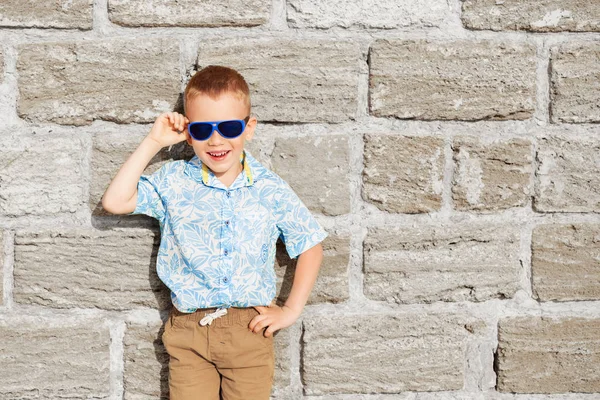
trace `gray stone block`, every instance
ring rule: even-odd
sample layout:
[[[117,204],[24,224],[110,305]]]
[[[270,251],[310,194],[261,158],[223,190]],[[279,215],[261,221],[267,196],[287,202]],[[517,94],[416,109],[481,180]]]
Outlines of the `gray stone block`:
[[[442,185],[444,165],[443,137],[412,137],[387,135],[365,134],[364,139],[364,160],[362,198],[383,211],[394,213],[422,213],[440,210],[442,201]]]
[[[455,139],[453,145],[454,173],[452,191],[453,199],[455,208],[462,211],[495,211],[515,207],[527,206],[533,191],[531,181],[533,169],[533,147],[531,141],[527,139],[514,139],[492,142],[476,138],[459,136]]]
[[[31,1],[9,0],[2,0],[0,3],[0,27],[21,28],[59,28],[70,29],[91,30],[93,23],[92,9],[94,0],[47,1]]]
[[[71,231],[31,232],[16,232],[15,239],[14,302],[22,304],[40,305],[56,308],[99,308],[107,310],[124,310],[143,307],[163,309],[171,308],[170,291],[156,275],[156,253],[160,239],[159,232],[133,229],[124,231],[101,231],[78,228]]]
[[[469,223],[464,224],[456,223],[443,226],[419,226],[415,228],[401,227],[383,227],[369,228],[364,244],[364,267],[365,277],[364,286],[365,296],[371,299],[403,304],[408,303],[431,303],[437,301],[471,301],[480,302],[495,298],[511,298],[518,288],[520,262],[519,257],[520,242],[518,228],[504,225],[498,226]]]
[[[335,27],[365,29],[383,29],[406,28],[417,29],[422,28],[441,27],[452,13],[448,3],[441,0],[415,0],[408,2],[366,0],[358,1],[336,0],[325,1],[313,0],[288,0],[287,5],[287,17],[288,25],[295,28],[312,28],[325,29]]]
[[[598,255],[600,251],[600,226],[596,224],[545,224],[534,228],[532,236],[531,256],[533,292],[535,297],[541,301],[561,301],[600,300],[600,259]]]
[[[380,39],[373,43],[370,50],[370,111],[373,116],[423,120],[523,120],[531,117],[535,108],[536,86],[536,49],[530,44],[485,40],[475,41],[467,40],[437,41],[426,39],[420,40]]]
[[[0,376],[0,399],[40,399],[79,398],[110,399],[110,344],[111,340],[108,328],[100,322],[89,320],[75,322],[65,319],[50,322],[44,318],[38,322],[6,319],[0,320],[0,351],[2,363],[2,372]]]
[[[535,188],[535,196],[533,200],[533,207],[535,211],[542,212],[600,212],[600,140],[593,136],[569,136],[545,135],[538,138],[536,159]]]
[[[1,192],[0,201],[0,216],[19,217],[30,215],[48,215],[64,213],[74,214],[81,209],[85,202],[84,162],[85,150],[84,138],[74,132],[56,131],[42,132],[34,129],[6,129],[0,132],[0,157],[2,164],[0,171]]]
[[[224,2],[216,0],[203,1],[189,0],[180,0],[172,2],[161,0],[142,1],[132,0],[108,0],[108,11],[111,22],[119,25],[135,27],[215,27],[224,26],[247,27],[261,25],[268,22],[271,12],[271,2],[266,0],[257,0],[247,1],[237,0]]]
[[[553,123],[587,123],[600,122],[600,72],[600,44],[592,42],[593,43],[568,43],[550,48],[550,62],[549,67],[550,81],[550,118]],[[597,6],[600,15],[600,2]]]
[[[593,31],[600,32],[600,3],[588,0],[546,0],[542,1],[532,0],[463,0],[461,18],[466,28],[473,29],[490,29],[495,31],[508,30],[523,30],[535,32],[551,32],[572,31],[576,32]]]
[[[179,68],[179,44],[170,38],[116,39],[105,39],[65,42],[27,43],[19,45],[17,65],[19,96],[17,107],[19,116],[29,121],[79,125],[89,124],[96,119],[125,123],[152,123],[160,113],[173,110],[180,96],[181,76]]]
[[[467,328],[469,318],[453,315],[429,314],[397,314],[320,315],[305,319],[302,341],[302,376],[305,395],[320,395],[342,393],[396,393],[404,391],[426,391],[459,390],[463,388],[465,362],[464,358],[466,342],[471,334]],[[473,319],[472,323],[481,324]]]
[[[498,332],[497,371],[497,390],[502,392],[553,394],[574,392],[579,393],[600,393],[600,344],[598,340],[598,332],[600,332],[600,320],[572,317],[554,318],[547,316],[523,316],[503,318],[499,321]]]
[[[312,212],[335,216],[350,213],[349,162],[349,147],[347,138],[339,136],[319,136],[276,140],[272,156],[273,170],[287,182]]]

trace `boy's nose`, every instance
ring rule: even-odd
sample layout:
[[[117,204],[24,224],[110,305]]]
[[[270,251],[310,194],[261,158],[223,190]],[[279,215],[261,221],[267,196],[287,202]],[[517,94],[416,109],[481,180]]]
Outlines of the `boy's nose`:
[[[224,140],[224,139],[220,133],[215,129],[210,137],[209,136],[208,143],[211,144],[217,144],[217,145],[223,142]]]

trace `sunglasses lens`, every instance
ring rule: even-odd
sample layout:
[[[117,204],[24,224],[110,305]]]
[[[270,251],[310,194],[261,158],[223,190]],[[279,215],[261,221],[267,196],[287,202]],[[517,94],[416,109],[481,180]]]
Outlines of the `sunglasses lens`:
[[[219,131],[226,137],[230,138],[234,138],[238,136],[243,132],[243,128],[242,124],[238,121],[226,121],[218,124]]]
[[[209,137],[212,130],[212,125],[208,123],[194,123],[189,125],[189,130],[190,134],[194,139],[199,140],[205,140]]]

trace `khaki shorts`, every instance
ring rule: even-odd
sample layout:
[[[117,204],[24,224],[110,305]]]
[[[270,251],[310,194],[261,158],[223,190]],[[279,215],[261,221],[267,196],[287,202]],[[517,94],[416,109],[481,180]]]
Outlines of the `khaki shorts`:
[[[253,333],[248,329],[249,322],[259,313],[254,307],[242,308],[231,307],[227,309],[227,314],[212,320],[211,324],[202,326],[198,323],[205,315],[214,312],[218,308],[209,308],[199,309],[192,313],[182,313],[173,306],[165,326],[162,337],[163,343],[169,355],[169,388],[171,400],[269,400],[273,383],[274,371],[274,355],[273,336],[264,337],[264,329],[257,333]]]

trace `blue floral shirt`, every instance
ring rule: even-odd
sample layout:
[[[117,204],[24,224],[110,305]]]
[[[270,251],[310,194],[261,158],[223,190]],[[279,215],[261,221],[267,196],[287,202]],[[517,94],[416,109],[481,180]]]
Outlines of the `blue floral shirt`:
[[[276,277],[274,266],[277,239],[281,236],[290,257],[294,260],[300,254],[324,240],[328,235],[286,181],[255,159],[248,150],[243,150],[240,160],[244,169],[229,187],[225,186],[195,154],[189,161],[181,160],[169,162],[150,175],[141,175],[137,185],[138,192],[136,209],[128,215],[147,214],[160,222],[161,238],[156,267],[158,276],[171,291],[172,304],[182,312],[192,312],[198,308],[268,306],[276,296]]]

